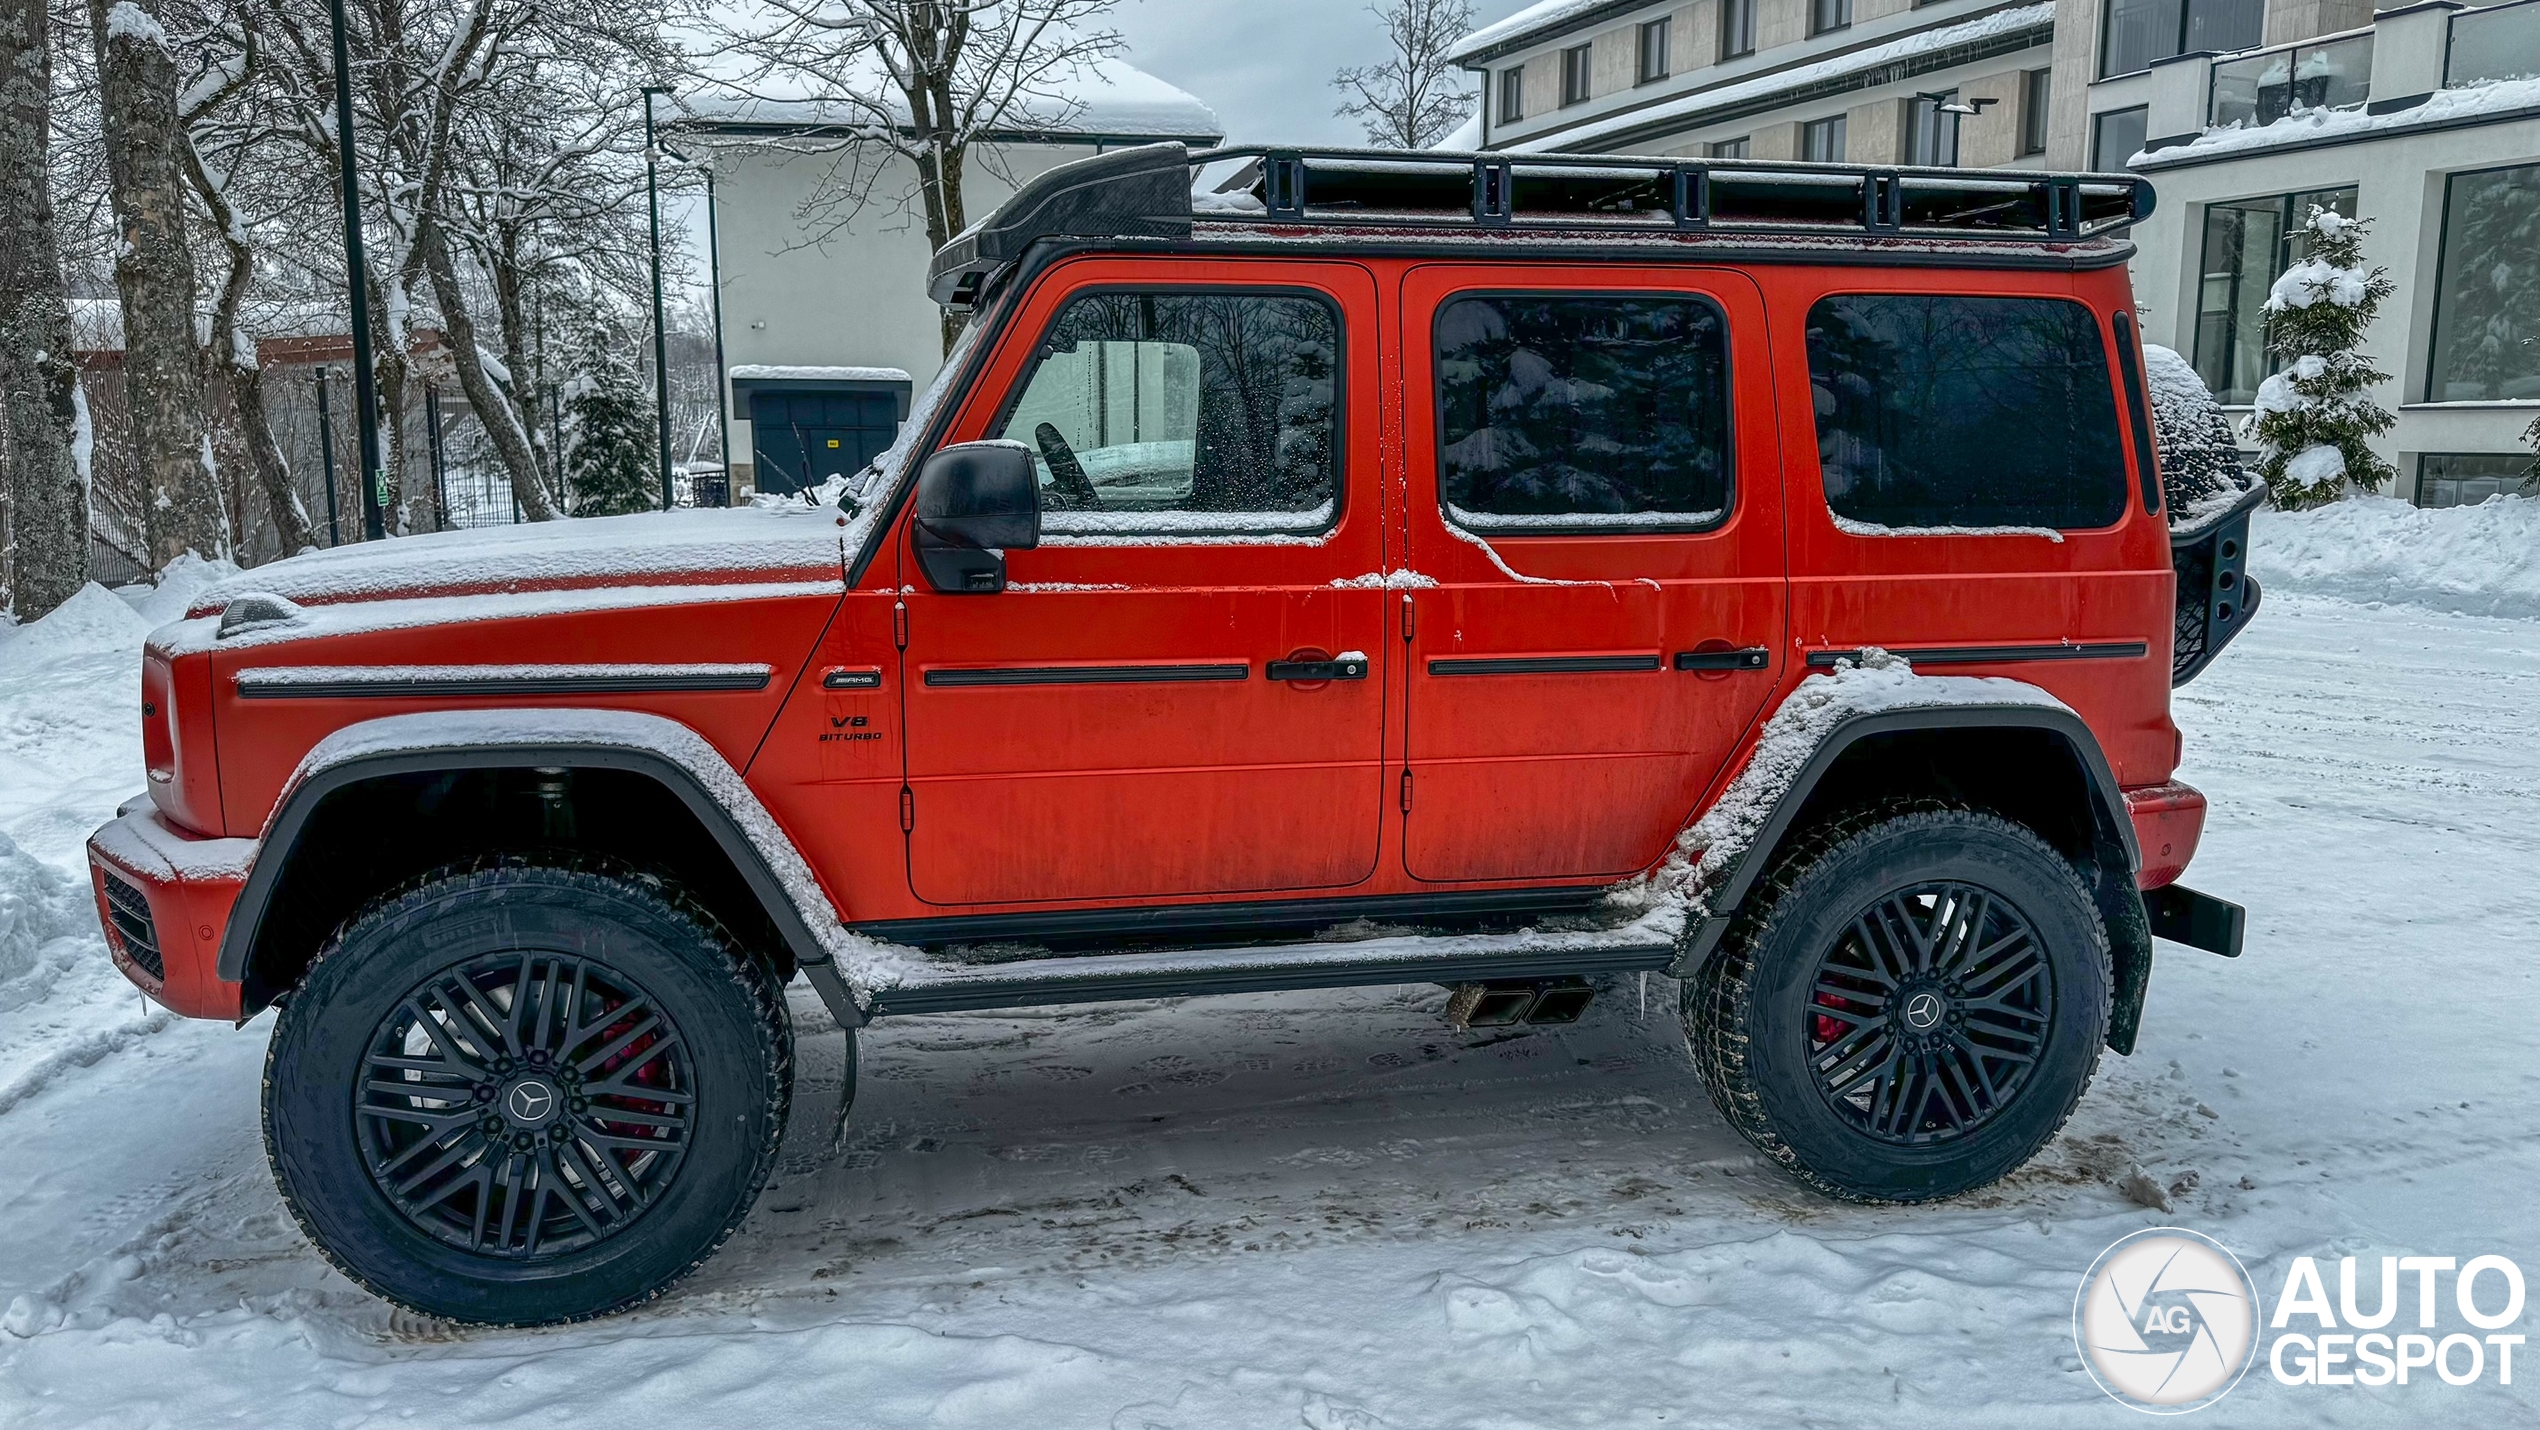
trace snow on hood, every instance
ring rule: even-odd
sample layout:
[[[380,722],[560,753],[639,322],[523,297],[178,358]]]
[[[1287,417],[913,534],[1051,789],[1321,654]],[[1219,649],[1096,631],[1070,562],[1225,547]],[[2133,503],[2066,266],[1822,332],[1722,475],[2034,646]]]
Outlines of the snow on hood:
[[[250,592],[277,595],[300,605],[670,584],[759,584],[842,580],[846,521],[834,507],[793,507],[690,510],[600,518],[579,518],[352,544],[292,557],[220,580],[198,593],[187,613],[197,617],[218,613],[231,599]]]

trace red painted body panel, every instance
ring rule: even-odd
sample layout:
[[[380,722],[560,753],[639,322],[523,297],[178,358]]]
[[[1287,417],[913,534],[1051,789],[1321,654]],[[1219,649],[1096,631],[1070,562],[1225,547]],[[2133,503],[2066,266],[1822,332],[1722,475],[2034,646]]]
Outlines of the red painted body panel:
[[[93,840],[89,847],[93,891],[111,958],[123,973],[153,999],[184,1017],[236,1019],[241,1007],[241,985],[218,979],[215,967],[219,944],[244,879],[234,877],[183,876],[165,861],[124,858],[102,851]],[[164,977],[154,978],[132,957],[107,910],[105,883],[109,869],[146,897],[160,948]]]
[[[2208,802],[2202,793],[2184,783],[2168,782],[2158,785],[2125,791],[2125,798],[2142,856],[2137,878],[2138,888],[2151,889],[2178,881],[2199,847]]]
[[[1009,552],[1004,594],[941,596],[918,577],[904,505],[853,587],[717,600],[702,574],[634,603],[216,645],[205,638],[144,664],[151,793],[173,828],[253,838],[309,748],[343,725],[394,713],[486,703],[462,698],[240,699],[237,672],[266,666],[756,662],[776,672],[765,691],[504,699],[650,711],[691,725],[742,772],[848,920],[1603,882],[1649,867],[1740,764],[1762,717],[1804,677],[1812,650],[2141,640],[2144,657],[1947,666],[1945,674],[2007,675],[2053,691],[2096,731],[2134,810],[2147,887],[2177,878],[2201,828],[2202,796],[2166,796],[2178,739],[2168,713],[2172,580],[2165,523],[2135,500],[2107,530],[2038,536],[1857,536],[1837,527],[1821,493],[1803,335],[1808,306],[1830,291],[1951,291],[2077,297],[2104,318],[2131,303],[2124,273],[1693,267],[1144,255],[1076,258],[1049,267],[1017,298],[969,388],[954,398],[945,441],[990,437],[1051,315],[1086,286],[1231,285],[1320,290],[1342,311],[1342,491],[1329,532],[1283,543],[1067,541]],[[1428,321],[1441,300],[1474,289],[1688,291],[1709,294],[1729,315],[1736,466],[1733,507],[1712,530],[1468,539],[1447,524],[1438,503]],[[126,869],[164,922],[213,935],[170,959],[160,998],[183,1013],[235,1013],[239,989],[210,979],[212,952],[237,889]],[[1150,684],[929,685],[927,675],[982,666],[1241,664],[1243,680]],[[1657,671],[1436,676],[1431,660],[1578,655],[1656,656]],[[1367,653],[1369,677],[1308,687],[1265,679],[1269,660]],[[1676,652],[1761,646],[1761,670],[1676,671]],[[1434,581],[1408,590],[1339,584],[1385,571]],[[870,672],[873,684],[827,689],[829,671]]]

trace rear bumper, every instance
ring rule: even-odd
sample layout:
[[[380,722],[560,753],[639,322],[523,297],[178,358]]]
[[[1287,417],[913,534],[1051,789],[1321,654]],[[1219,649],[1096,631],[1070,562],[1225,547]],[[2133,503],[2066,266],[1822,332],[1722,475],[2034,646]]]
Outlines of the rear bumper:
[[[219,980],[215,963],[225,927],[258,845],[253,840],[200,838],[180,833],[164,822],[146,797],[126,804],[115,819],[97,830],[87,843],[93,888],[108,949],[116,966],[151,999],[186,1017],[236,1019],[241,1006],[241,986]]]
[[[2123,794],[2141,852],[2137,888],[2149,890],[2170,885],[2182,876],[2198,848],[2208,802],[2201,792],[2183,783],[2173,782],[2125,790]]]

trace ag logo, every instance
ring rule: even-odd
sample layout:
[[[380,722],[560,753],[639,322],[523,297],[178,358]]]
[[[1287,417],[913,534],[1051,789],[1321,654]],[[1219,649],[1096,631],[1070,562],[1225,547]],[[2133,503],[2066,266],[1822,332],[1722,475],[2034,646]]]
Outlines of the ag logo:
[[[2122,1239],[2103,1252],[2084,1278],[2075,1306],[2075,1340],[2083,1361],[2100,1387],[2120,1402],[2153,1414],[2181,1414],[2203,1408],[2229,1392],[2255,1357],[2257,1309],[2255,1290],[2237,1259],[2212,1239],[2184,1229],[2150,1228]]]

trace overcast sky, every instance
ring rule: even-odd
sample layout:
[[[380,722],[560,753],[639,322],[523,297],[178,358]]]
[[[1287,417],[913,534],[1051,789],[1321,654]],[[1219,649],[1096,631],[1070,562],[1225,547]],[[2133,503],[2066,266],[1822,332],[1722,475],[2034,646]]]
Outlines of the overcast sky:
[[[1193,94],[1218,112],[1232,142],[1363,143],[1365,137],[1357,122],[1332,115],[1338,96],[1329,83],[1336,69],[1381,59],[1381,31],[1365,0],[1123,0],[1110,21],[1126,40],[1128,62]],[[1475,26],[1493,22],[1525,6],[1532,0],[1475,0]]]

